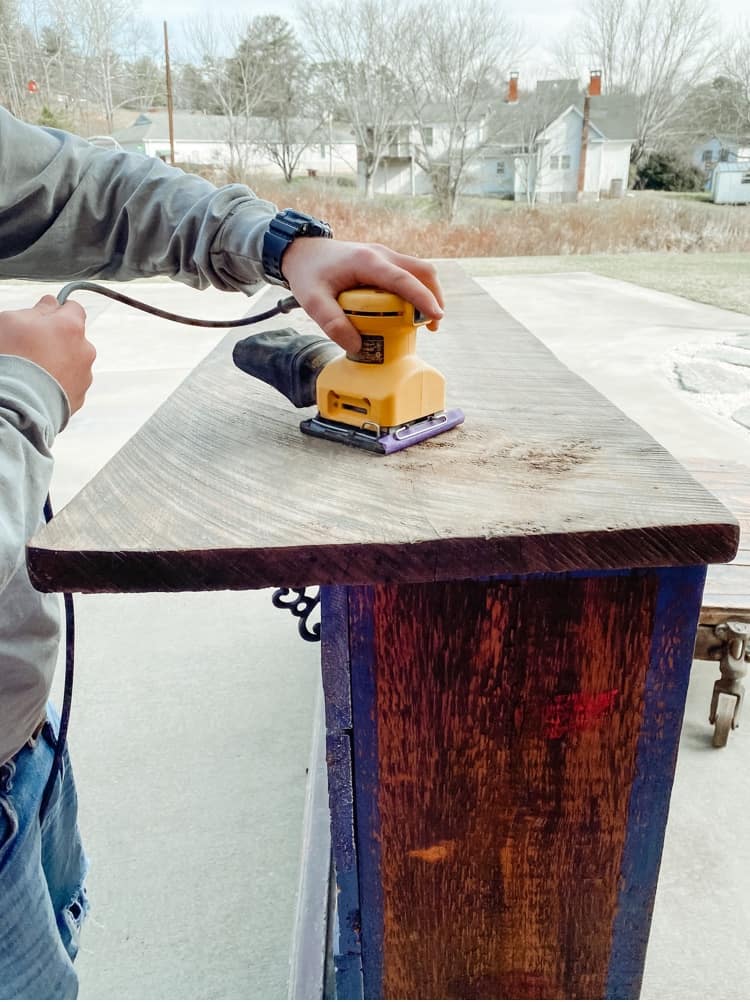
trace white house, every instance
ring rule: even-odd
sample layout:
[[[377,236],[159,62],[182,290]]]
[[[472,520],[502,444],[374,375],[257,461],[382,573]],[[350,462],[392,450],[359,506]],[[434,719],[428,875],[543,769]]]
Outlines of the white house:
[[[421,129],[411,123],[404,123],[395,127],[393,140],[385,150],[373,179],[374,191],[379,194],[421,195],[432,193],[432,183],[428,173],[418,165],[420,147],[430,158],[439,156],[448,146],[450,127],[448,123],[445,105],[435,103],[423,108],[421,114]],[[484,142],[488,111],[470,125],[467,140],[469,146]],[[359,184],[364,188],[364,166],[360,155],[359,162]]]
[[[583,154],[585,97],[578,80],[539,81],[534,92],[519,95],[516,74],[509,85],[508,99],[495,108],[487,108],[470,126],[466,144],[478,151],[466,168],[462,190],[463,194],[488,195],[533,201],[574,201],[578,198],[579,168]],[[588,121],[582,196],[587,199],[621,196],[628,188],[631,149],[636,137],[636,109],[634,98],[600,95],[594,75],[588,102]],[[414,126],[400,125],[394,144],[385,153],[375,177],[376,193],[419,194],[431,192],[430,176],[418,166],[418,144],[423,141],[435,158],[446,148],[448,127],[443,109],[435,104],[422,119],[430,125],[419,132]]]
[[[597,77],[593,75],[588,101],[577,80],[540,81],[533,93],[519,95],[516,101],[508,101],[497,111],[495,129],[497,139],[483,151],[480,176],[467,189],[528,201],[575,201],[579,195],[586,200],[622,196],[628,187],[631,148],[636,136],[636,105],[632,98],[624,96],[604,96],[598,93]]]
[[[691,158],[693,165],[709,174],[717,163],[732,162],[740,160],[750,160],[750,136],[745,137],[737,136],[733,137],[714,135],[705,138],[693,147]]]
[[[175,162],[181,164],[226,167],[232,160],[231,125],[224,116],[187,112],[175,112],[173,117]],[[349,129],[333,122],[314,131],[314,140],[302,151],[296,174],[356,176],[356,145]],[[114,132],[113,137],[122,149],[168,160],[170,155],[169,125],[167,112],[150,111],[139,115],[130,128]],[[281,176],[281,168],[270,159],[266,146],[276,142],[277,126],[271,119],[255,118],[242,123],[242,142],[238,138],[243,165],[252,171]]]

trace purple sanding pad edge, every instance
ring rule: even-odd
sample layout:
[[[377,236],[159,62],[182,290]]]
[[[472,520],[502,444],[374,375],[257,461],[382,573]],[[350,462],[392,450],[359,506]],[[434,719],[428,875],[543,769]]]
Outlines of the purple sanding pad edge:
[[[385,454],[390,454],[404,449],[456,427],[464,421],[464,414],[458,407],[445,411],[443,416],[439,418],[431,418],[413,425],[408,428],[406,432],[388,434],[378,439],[379,444]]]

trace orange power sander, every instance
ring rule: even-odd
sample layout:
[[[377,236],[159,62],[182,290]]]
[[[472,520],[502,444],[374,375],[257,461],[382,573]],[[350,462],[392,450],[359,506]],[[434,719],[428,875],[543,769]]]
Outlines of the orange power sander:
[[[444,375],[415,355],[417,329],[429,322],[415,307],[395,294],[372,288],[357,288],[340,293],[338,302],[361,336],[362,344],[359,353],[342,353],[340,348],[323,335],[303,335],[291,329],[258,333],[237,343],[232,354],[237,367],[276,388],[297,407],[308,407],[317,403],[318,414],[301,422],[301,430],[306,434],[382,454],[390,454],[454,428],[464,420],[464,414],[458,408],[446,409]]]
[[[360,352],[343,354],[340,348],[322,334],[303,335],[292,329],[263,332],[240,341],[234,346],[233,359],[239,368],[276,388],[297,407],[309,407],[317,402],[318,415],[301,422],[301,430],[307,434],[383,454],[395,452],[442,433],[463,422],[464,414],[457,408],[445,409],[445,377],[416,356],[416,331],[429,321],[411,304],[392,293],[373,288],[357,288],[340,293],[338,302],[362,337]],[[72,292],[90,291],[169,321],[209,328],[236,328],[261,322],[300,307],[293,295],[278,301],[276,305],[260,313],[231,320],[209,320],[182,316],[140,301],[100,284],[84,280],[69,283],[58,293],[58,301],[63,304]]]

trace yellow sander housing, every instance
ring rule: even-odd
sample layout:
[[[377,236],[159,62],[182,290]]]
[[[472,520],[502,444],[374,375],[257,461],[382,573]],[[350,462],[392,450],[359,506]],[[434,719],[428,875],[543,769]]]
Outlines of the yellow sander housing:
[[[357,288],[340,293],[338,302],[361,336],[362,345],[358,354],[348,353],[328,363],[320,372],[316,386],[317,417],[302,422],[301,428],[306,433],[382,453],[394,452],[450,429],[464,420],[461,410],[445,411],[445,379],[441,373],[416,355],[417,328],[430,322],[414,306],[395,294],[372,288]]]

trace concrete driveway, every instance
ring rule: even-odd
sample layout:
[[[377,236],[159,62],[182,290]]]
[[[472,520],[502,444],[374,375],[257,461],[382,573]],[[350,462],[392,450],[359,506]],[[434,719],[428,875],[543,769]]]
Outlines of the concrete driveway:
[[[280,998],[286,995],[287,965],[298,871],[302,810],[318,673],[318,649],[301,641],[289,614],[271,608],[268,592],[138,596],[90,596],[77,599],[79,630],[76,692],[71,737],[81,795],[81,818],[92,860],[90,888],[94,906],[80,957],[81,998]],[[744,998],[750,978],[750,954],[743,947],[750,924],[749,736],[741,730],[723,751],[712,750],[706,716],[714,670],[697,663],[689,701],[644,989],[644,998]],[[746,456],[750,433],[725,414],[717,417],[699,396],[680,389],[672,375],[672,356],[695,342],[707,347],[750,330],[750,319],[592,275],[482,279],[482,284],[568,364],[601,390],[675,454]],[[53,497],[56,508],[72,497],[223,335],[173,326],[82,295],[99,355],[88,404],[59,439]],[[128,292],[170,309],[206,316],[237,316],[249,308],[246,300],[213,292],[195,293],[173,283],[131,283]],[[2,284],[0,310],[27,305],[49,287]]]

